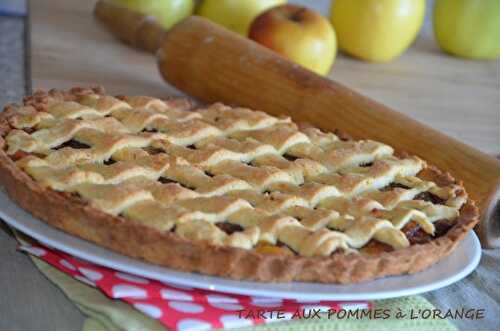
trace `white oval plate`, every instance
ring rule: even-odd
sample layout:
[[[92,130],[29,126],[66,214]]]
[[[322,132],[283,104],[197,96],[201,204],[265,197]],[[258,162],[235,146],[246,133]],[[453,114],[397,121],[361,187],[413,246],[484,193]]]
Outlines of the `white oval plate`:
[[[229,293],[268,297],[308,300],[369,300],[391,298],[422,293],[438,289],[451,284],[463,278],[472,272],[478,265],[481,255],[481,248],[477,236],[471,231],[450,256],[428,269],[417,274],[383,278],[378,280],[351,285],[322,284],[293,282],[289,283],[263,283],[244,281],[237,281],[228,279],[178,271],[144,262],[116,253],[60,231],[35,218],[11,201],[4,192],[0,190],[0,217],[13,227],[45,244],[87,261],[121,271],[173,284]]]

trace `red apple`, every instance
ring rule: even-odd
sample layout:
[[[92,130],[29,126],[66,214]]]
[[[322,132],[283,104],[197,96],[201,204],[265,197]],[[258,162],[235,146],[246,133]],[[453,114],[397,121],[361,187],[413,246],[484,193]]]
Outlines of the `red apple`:
[[[324,75],[328,73],[334,61],[337,49],[335,32],[329,21],[318,13],[305,7],[289,4],[269,9],[261,14],[252,22],[249,32],[249,37],[255,41],[277,52],[287,58],[319,74]]]

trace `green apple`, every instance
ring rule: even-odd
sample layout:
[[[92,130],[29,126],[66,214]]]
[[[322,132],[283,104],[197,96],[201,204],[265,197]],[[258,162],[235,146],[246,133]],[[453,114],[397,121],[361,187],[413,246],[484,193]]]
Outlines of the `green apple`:
[[[187,17],[193,14],[194,6],[194,0],[113,0],[115,3],[151,16],[155,17],[160,24],[167,29]]]
[[[203,0],[197,11],[197,14],[204,17],[229,29],[242,35],[247,36],[249,27],[254,18],[264,11],[272,7],[286,3],[286,0]]]
[[[436,38],[441,48],[448,53],[462,57],[476,59],[500,59],[500,0],[436,0],[434,11],[434,30]]]
[[[249,37],[255,41],[275,51],[285,57],[319,74],[324,75],[328,73],[336,57],[337,47],[335,32],[329,21],[318,13],[305,7],[289,4],[272,8],[264,12],[255,19],[250,28]]]

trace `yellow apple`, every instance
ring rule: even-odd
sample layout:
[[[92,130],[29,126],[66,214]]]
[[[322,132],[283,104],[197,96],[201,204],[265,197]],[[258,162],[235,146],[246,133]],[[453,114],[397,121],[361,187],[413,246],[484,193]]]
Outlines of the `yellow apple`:
[[[141,13],[155,17],[159,23],[167,29],[187,17],[193,14],[194,8],[194,0],[112,0],[116,3],[131,9],[141,12]]]
[[[224,26],[229,29],[242,35],[247,36],[249,26],[256,16],[257,16],[262,12],[272,7],[286,3],[288,0],[204,0],[197,10],[197,14]]]
[[[362,59],[377,62],[384,62],[394,59],[403,53],[415,39],[423,23],[425,12],[425,0],[334,0],[331,11],[331,20],[337,34],[339,48],[349,54]]]
[[[316,12],[305,7],[289,4],[272,8],[264,12],[255,19],[250,28],[249,37],[259,43],[277,52],[287,58],[319,74],[324,75],[329,72],[336,56],[337,49],[335,32],[328,20]]]

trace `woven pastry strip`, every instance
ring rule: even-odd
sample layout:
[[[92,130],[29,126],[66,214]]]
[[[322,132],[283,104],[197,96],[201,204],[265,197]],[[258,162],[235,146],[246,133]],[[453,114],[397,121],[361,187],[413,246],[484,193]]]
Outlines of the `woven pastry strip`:
[[[6,137],[7,153],[17,159],[17,164],[32,177],[46,187],[78,195],[100,210],[164,231],[172,231],[188,239],[249,249],[264,245],[285,245],[302,256],[329,255],[337,251],[356,251],[374,239],[397,249],[409,246],[410,242],[402,229],[410,222],[416,222],[424,232],[432,235],[435,231],[434,222],[444,219],[454,220],[467,199],[461,187],[455,184],[441,186],[418,175],[427,165],[417,157],[397,157],[390,146],[370,140],[354,141],[341,139],[334,134],[311,128],[300,128],[287,118],[276,118],[261,112],[215,104],[205,109],[188,110],[190,104],[182,99],[162,100],[146,97],[125,97],[120,99],[95,93],[85,93],[69,101],[49,95],[46,108],[42,110],[26,105],[16,109],[17,114],[9,118],[12,129]],[[422,195],[432,196],[436,200],[420,199]]]

